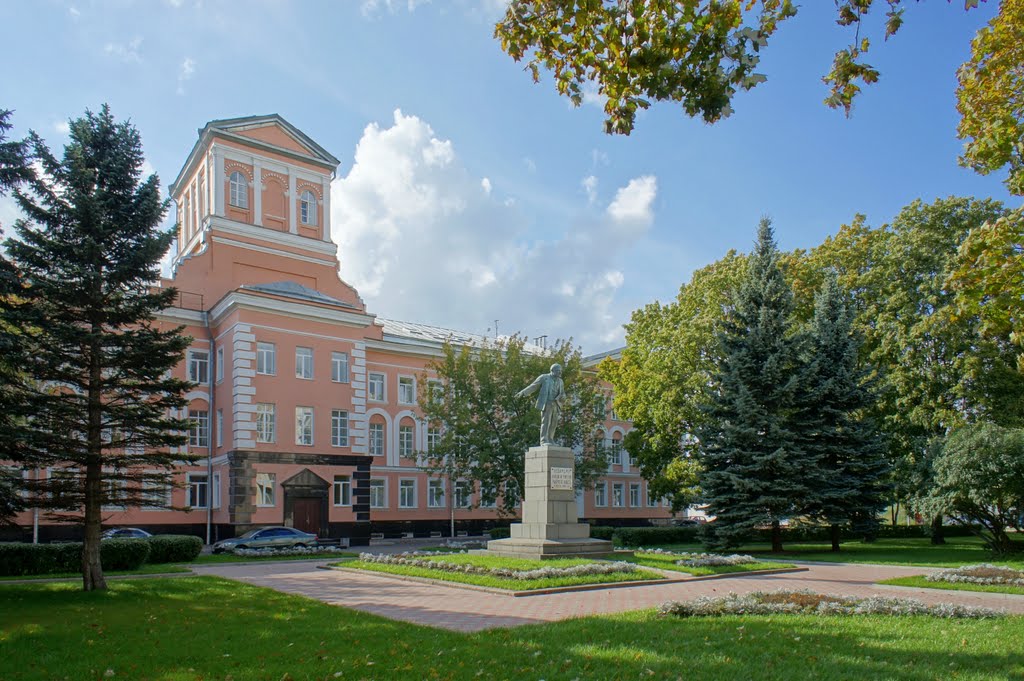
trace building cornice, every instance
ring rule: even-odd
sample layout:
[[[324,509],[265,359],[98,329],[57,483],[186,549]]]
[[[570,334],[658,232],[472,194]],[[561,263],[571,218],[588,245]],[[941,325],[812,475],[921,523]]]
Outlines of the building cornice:
[[[227,294],[209,311],[210,323],[217,324],[227,314],[234,309],[244,309],[277,314],[310,321],[335,323],[355,328],[366,328],[372,326],[376,315],[344,311],[327,307],[284,300],[235,290]]]
[[[204,228],[216,232],[221,232],[259,240],[275,244],[304,250],[329,257],[330,261],[323,264],[337,265],[337,245],[332,241],[324,241],[236,221],[225,217],[213,215],[209,217],[209,224]]]

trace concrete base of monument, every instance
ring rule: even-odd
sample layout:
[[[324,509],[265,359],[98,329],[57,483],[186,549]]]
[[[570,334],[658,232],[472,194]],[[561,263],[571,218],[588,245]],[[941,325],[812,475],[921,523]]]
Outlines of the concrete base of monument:
[[[488,541],[486,553],[491,555],[538,560],[566,558],[617,558],[632,554],[632,552],[615,552],[611,541],[588,538],[580,539],[565,539],[559,540],[547,539],[508,538]]]

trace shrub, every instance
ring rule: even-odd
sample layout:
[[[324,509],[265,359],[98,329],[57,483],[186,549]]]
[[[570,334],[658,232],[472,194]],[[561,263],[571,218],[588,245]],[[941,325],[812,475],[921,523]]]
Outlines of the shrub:
[[[12,543],[0,543],[0,576],[20,576],[79,571],[81,566],[81,543],[44,544]]]
[[[150,543],[144,539],[109,539],[101,542],[100,547],[101,564],[104,570],[135,570],[145,563],[150,554]],[[79,551],[81,551],[81,544],[77,544]]]
[[[495,527],[486,531],[492,539],[502,539],[510,537],[510,527]]]
[[[612,538],[616,545],[629,547],[644,546],[654,546],[664,544],[693,543],[698,541],[700,526],[683,526],[681,527],[624,527],[616,529]]]
[[[616,529],[615,527],[605,526],[592,526],[590,529],[590,537],[595,539],[608,540],[612,540]]]
[[[188,535],[157,535],[146,539],[150,547],[148,562],[155,564],[165,563],[192,562],[202,552],[203,542],[199,537]]]

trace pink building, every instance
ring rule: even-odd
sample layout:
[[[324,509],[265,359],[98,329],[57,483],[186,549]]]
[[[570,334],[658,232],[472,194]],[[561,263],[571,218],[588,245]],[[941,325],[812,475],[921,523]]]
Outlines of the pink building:
[[[431,478],[417,463],[416,452],[427,449],[429,436],[417,405],[417,380],[449,336],[468,344],[483,343],[482,337],[424,325],[382,319],[369,311],[355,289],[338,278],[337,247],[330,238],[330,185],[340,161],[278,115],[267,115],[208,122],[169,190],[177,208],[179,247],[167,285],[179,289],[178,304],[161,315],[167,325],[182,325],[194,341],[178,373],[199,384],[189,395],[188,416],[195,420],[188,449],[203,459],[181,470],[181,487],[167,491],[168,505],[192,510],[111,509],[104,524],[139,526],[153,531],[196,534],[214,540],[239,534],[254,526],[286,524],[326,537],[348,537],[353,545],[366,544],[372,533],[425,535],[447,531],[452,500],[458,529],[472,533],[496,524],[495,510],[473,506],[477,491],[470,482]],[[646,484],[619,444],[630,426],[608,409],[605,428],[615,453],[607,478],[578,497],[580,517],[598,521],[637,524],[670,517],[664,504],[647,498]],[[69,535],[70,527],[50,526],[41,521],[40,539]],[[33,518],[29,511],[16,519],[29,537]],[[605,355],[588,358],[594,367]]]

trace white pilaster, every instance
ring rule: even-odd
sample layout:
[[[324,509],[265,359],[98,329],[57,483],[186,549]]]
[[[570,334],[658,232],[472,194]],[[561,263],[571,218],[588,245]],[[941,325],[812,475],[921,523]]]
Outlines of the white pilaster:
[[[323,241],[328,242],[332,241],[330,226],[330,176],[322,178],[322,192],[323,196],[322,203],[322,235]]]
[[[296,192],[296,178],[289,168],[288,181],[288,191],[286,197],[286,202],[289,224],[289,233],[297,234],[295,202]]]
[[[262,215],[262,166],[259,159],[253,158],[253,168],[254,218],[253,223],[258,226],[263,226]]]
[[[225,198],[224,184],[225,178],[223,148],[215,146],[213,150],[214,178],[213,194],[215,201],[215,214],[221,216],[225,216]]]

